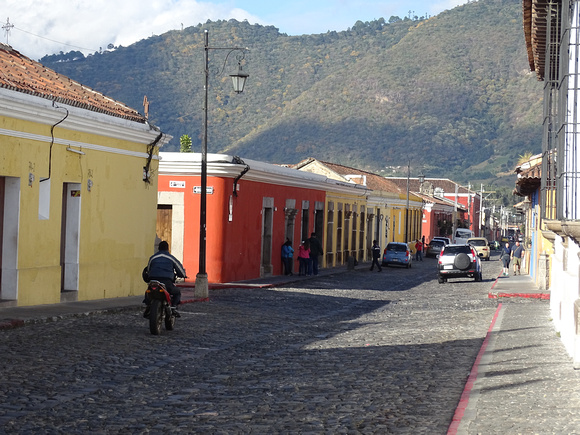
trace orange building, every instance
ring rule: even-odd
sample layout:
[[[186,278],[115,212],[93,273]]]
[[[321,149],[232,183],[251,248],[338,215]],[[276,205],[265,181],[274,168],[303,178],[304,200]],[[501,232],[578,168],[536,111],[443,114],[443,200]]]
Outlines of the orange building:
[[[322,242],[324,235],[324,221],[326,190],[332,185],[345,189],[360,191],[360,186],[348,186],[326,177],[280,166],[224,155],[208,154],[207,160],[206,269],[209,282],[219,283],[252,279],[262,276],[282,274],[281,247],[288,237],[291,241],[296,253],[301,242],[314,231]],[[160,153],[161,160],[158,181],[158,214],[157,237],[169,241],[172,254],[181,259],[191,281],[199,270],[200,207],[201,165],[199,153]]]

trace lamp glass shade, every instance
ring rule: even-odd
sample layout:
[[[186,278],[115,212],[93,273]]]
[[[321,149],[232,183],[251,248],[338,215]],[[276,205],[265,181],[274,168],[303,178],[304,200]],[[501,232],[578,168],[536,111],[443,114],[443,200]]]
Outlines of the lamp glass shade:
[[[239,69],[237,73],[235,74],[231,74],[230,76],[232,79],[233,87],[235,92],[238,93],[242,93],[244,89],[246,81],[249,76],[249,74],[243,72],[242,69],[241,65],[239,65]]]

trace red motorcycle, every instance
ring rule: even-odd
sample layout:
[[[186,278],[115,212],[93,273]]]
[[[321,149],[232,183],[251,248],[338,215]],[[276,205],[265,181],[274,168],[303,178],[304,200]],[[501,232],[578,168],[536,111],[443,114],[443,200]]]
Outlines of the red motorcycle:
[[[152,280],[148,283],[148,287],[145,294],[145,300],[148,305],[145,310],[144,317],[148,317],[149,321],[149,326],[151,334],[156,335],[160,334],[162,325],[164,322],[166,330],[170,331],[174,329],[175,321],[177,316],[175,311],[171,307],[171,296],[166,289],[164,284],[156,280]]]

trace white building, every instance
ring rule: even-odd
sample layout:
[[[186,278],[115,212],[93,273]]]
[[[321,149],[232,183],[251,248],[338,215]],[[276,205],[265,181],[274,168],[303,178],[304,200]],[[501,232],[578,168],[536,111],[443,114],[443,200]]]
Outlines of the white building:
[[[549,252],[550,260],[550,272],[551,310],[555,325],[569,354],[574,358],[574,368],[580,368],[580,284],[579,280],[580,256],[580,149],[578,141],[580,137],[580,109],[578,105],[580,98],[580,27],[580,6],[577,0],[523,0],[524,28],[530,68],[544,84],[544,103],[541,196],[539,227],[545,237],[552,240],[554,244],[553,252]]]

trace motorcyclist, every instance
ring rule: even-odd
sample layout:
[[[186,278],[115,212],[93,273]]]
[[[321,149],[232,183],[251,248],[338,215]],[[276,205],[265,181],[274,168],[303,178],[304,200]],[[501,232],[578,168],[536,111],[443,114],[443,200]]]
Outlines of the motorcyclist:
[[[164,284],[171,297],[171,301],[172,309],[175,313],[177,317],[181,317],[176,310],[181,300],[181,291],[174,283],[176,277],[185,278],[186,274],[184,267],[176,258],[169,253],[169,246],[167,241],[160,241],[158,248],[158,252],[151,256],[146,269],[149,281],[156,280]],[[149,307],[148,305],[143,316],[147,317],[149,313]]]

